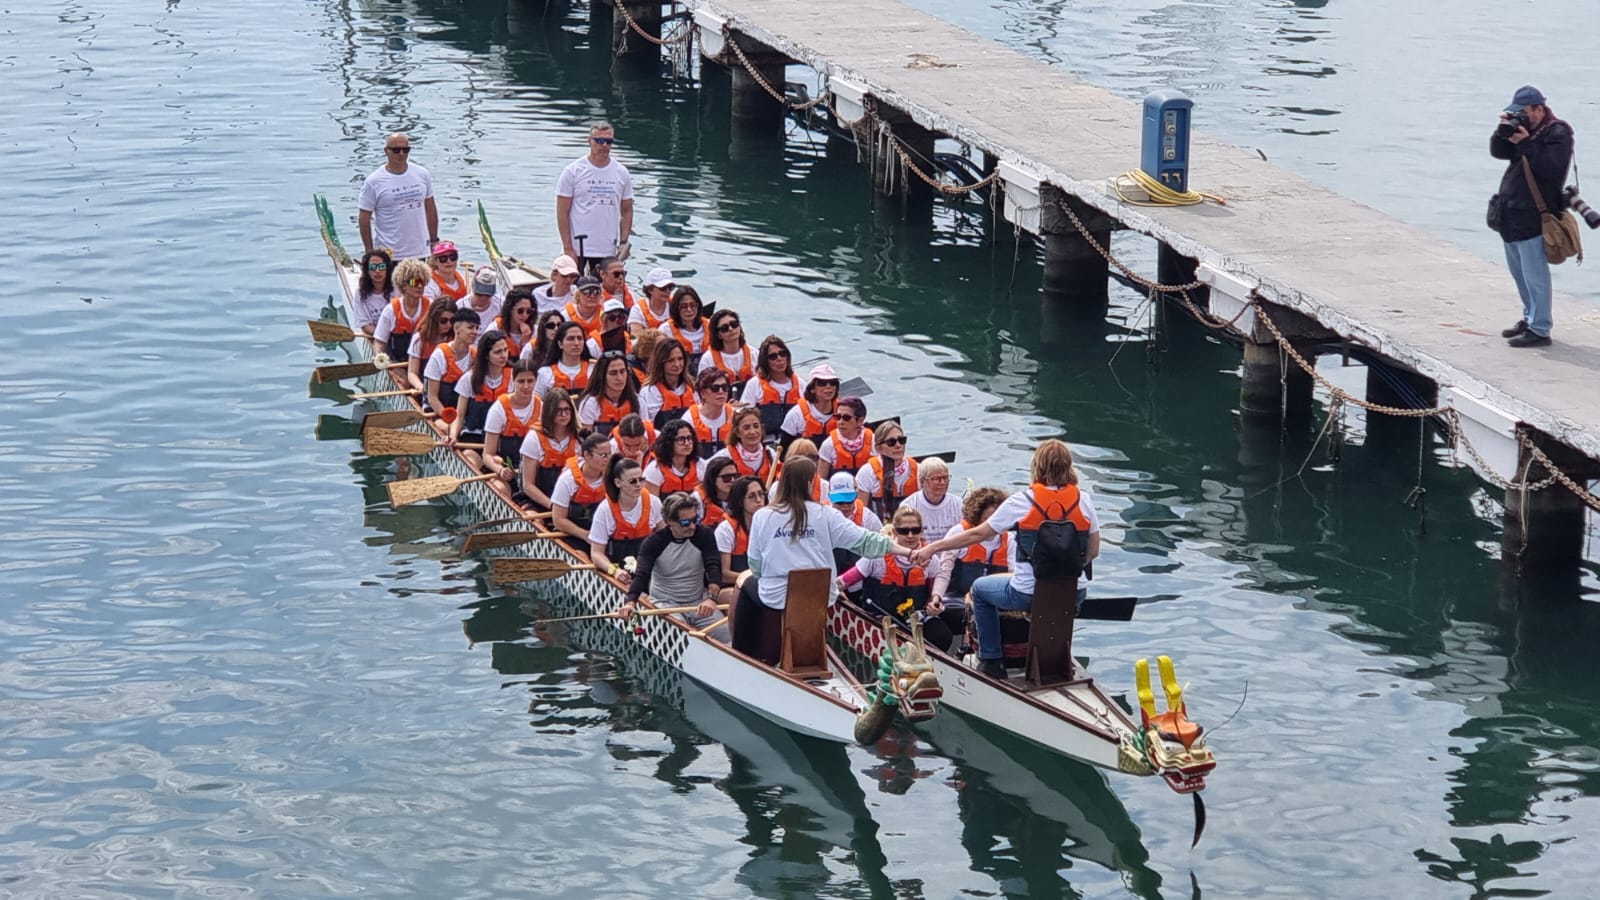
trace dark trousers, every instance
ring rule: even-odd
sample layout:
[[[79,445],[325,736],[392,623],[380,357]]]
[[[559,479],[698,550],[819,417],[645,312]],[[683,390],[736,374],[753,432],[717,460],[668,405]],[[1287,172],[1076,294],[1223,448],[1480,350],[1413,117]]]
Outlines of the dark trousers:
[[[780,660],[782,644],[782,611],[770,608],[760,601],[757,589],[758,578],[752,577],[746,580],[739,593],[733,621],[732,647],[741,653],[771,665],[776,665]]]

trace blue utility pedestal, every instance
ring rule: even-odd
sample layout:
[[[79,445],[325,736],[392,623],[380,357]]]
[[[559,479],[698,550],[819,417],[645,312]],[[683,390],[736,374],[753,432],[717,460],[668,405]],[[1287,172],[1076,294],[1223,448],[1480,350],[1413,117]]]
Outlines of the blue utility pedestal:
[[[1192,100],[1178,90],[1166,89],[1152,92],[1145,97],[1143,105],[1143,133],[1141,167],[1143,171],[1169,189],[1180,192],[1188,191],[1188,178]]]

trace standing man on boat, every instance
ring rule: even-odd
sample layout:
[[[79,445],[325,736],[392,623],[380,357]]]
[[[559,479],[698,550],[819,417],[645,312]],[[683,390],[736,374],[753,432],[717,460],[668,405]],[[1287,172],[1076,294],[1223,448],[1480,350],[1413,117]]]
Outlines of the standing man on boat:
[[[621,164],[610,159],[616,133],[610,122],[600,121],[590,127],[587,154],[569,164],[560,175],[557,186],[556,215],[564,254],[576,260],[584,271],[592,272],[596,264],[608,256],[626,257],[633,219],[634,195],[630,172]]]
[[[359,196],[359,228],[365,252],[378,247],[390,247],[395,260],[428,258],[430,248],[438,241],[438,217],[430,171],[410,161],[411,144],[406,133],[396,132],[388,135],[385,144],[386,164],[367,176]]]
[[[1545,95],[1530,84],[1517,89],[1490,140],[1490,156],[1509,161],[1497,191],[1489,205],[1487,225],[1502,236],[1507,262],[1521,299],[1523,317],[1501,333],[1511,347],[1548,347],[1553,326],[1551,272],[1544,248],[1542,211],[1558,213],[1568,205],[1563,189],[1573,154],[1573,130],[1547,107]]]

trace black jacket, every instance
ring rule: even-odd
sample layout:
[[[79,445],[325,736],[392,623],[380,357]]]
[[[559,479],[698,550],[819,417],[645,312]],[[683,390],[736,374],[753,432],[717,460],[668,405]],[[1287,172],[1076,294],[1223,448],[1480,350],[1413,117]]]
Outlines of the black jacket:
[[[636,560],[636,570],[632,578],[627,595],[628,601],[633,602],[648,590],[654,566],[662,553],[673,541],[669,526],[664,523],[659,529],[645,538]],[[720,586],[722,579],[721,553],[717,548],[713,530],[703,525],[699,525],[689,540],[701,553],[707,586]]]
[[[1542,234],[1542,222],[1525,177],[1521,160],[1529,160],[1547,210],[1557,213],[1567,207],[1562,193],[1573,154],[1573,131],[1569,125],[1551,115],[1551,119],[1527,139],[1514,145],[1499,128],[1490,138],[1491,157],[1510,161],[1497,192],[1490,200],[1487,224],[1507,242],[1527,240]]]

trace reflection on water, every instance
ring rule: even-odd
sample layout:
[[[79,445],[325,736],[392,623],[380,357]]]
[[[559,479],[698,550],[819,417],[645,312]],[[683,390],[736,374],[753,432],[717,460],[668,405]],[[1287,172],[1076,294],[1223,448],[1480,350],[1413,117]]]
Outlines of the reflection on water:
[[[1496,500],[1434,443],[1357,427],[1334,463],[1312,433],[1284,436],[1235,427],[1238,353],[1118,286],[1103,318],[1040,307],[1036,254],[973,202],[927,215],[871,196],[851,143],[791,122],[780,137],[729,134],[727,74],[614,65],[584,6],[477,0],[464,4],[326,3],[288,21],[268,5],[76,5],[11,10],[0,54],[16,102],[0,111],[17,230],[35,241],[29,304],[0,307],[7,358],[35,361],[0,375],[0,685],[2,890],[26,896],[370,894],[404,896],[1188,896],[1196,892],[1430,896],[1527,890],[1566,895],[1598,873],[1581,840],[1595,829],[1596,698],[1584,655],[1600,628],[1578,588],[1502,589]],[[797,348],[870,379],[872,410],[901,414],[919,450],[960,450],[958,478],[1012,484],[1037,437],[1065,433],[1102,505],[1110,547],[1094,589],[1152,597],[1132,626],[1087,623],[1078,644],[1096,675],[1125,690],[1134,659],[1169,651],[1183,671],[1194,716],[1214,727],[1249,693],[1240,715],[1219,733],[1207,838],[1190,854],[1188,803],[1156,784],[1102,776],[953,716],[869,750],[808,743],[651,666],[616,629],[530,625],[573,604],[559,593],[500,595],[452,541],[473,514],[442,505],[389,510],[381,485],[413,463],[357,455],[347,385],[304,387],[308,367],[336,355],[307,345],[304,327],[332,288],[305,197],[328,191],[351,240],[355,192],[387,130],[406,128],[436,178],[444,230],[474,251],[474,202],[485,200],[503,246],[537,261],[551,254],[549,185],[595,116],[614,119],[641,189],[637,267],[659,262]],[[1456,198],[1407,166],[1443,161],[1472,177],[1481,136],[1475,115],[1505,91],[1474,86],[1463,68],[1504,28],[1425,5],[998,2],[939,11],[1131,95],[1165,81],[1188,81],[1227,133],[1357,196],[1461,240]],[[1431,131],[1391,95],[1434,84]],[[1117,253],[1153,270],[1151,247],[1119,234]],[[1565,56],[1560,80],[1585,84],[1592,59]],[[1573,4],[1550,3],[1540,13],[1562,23]],[[1426,508],[1403,505],[1420,480]]]

